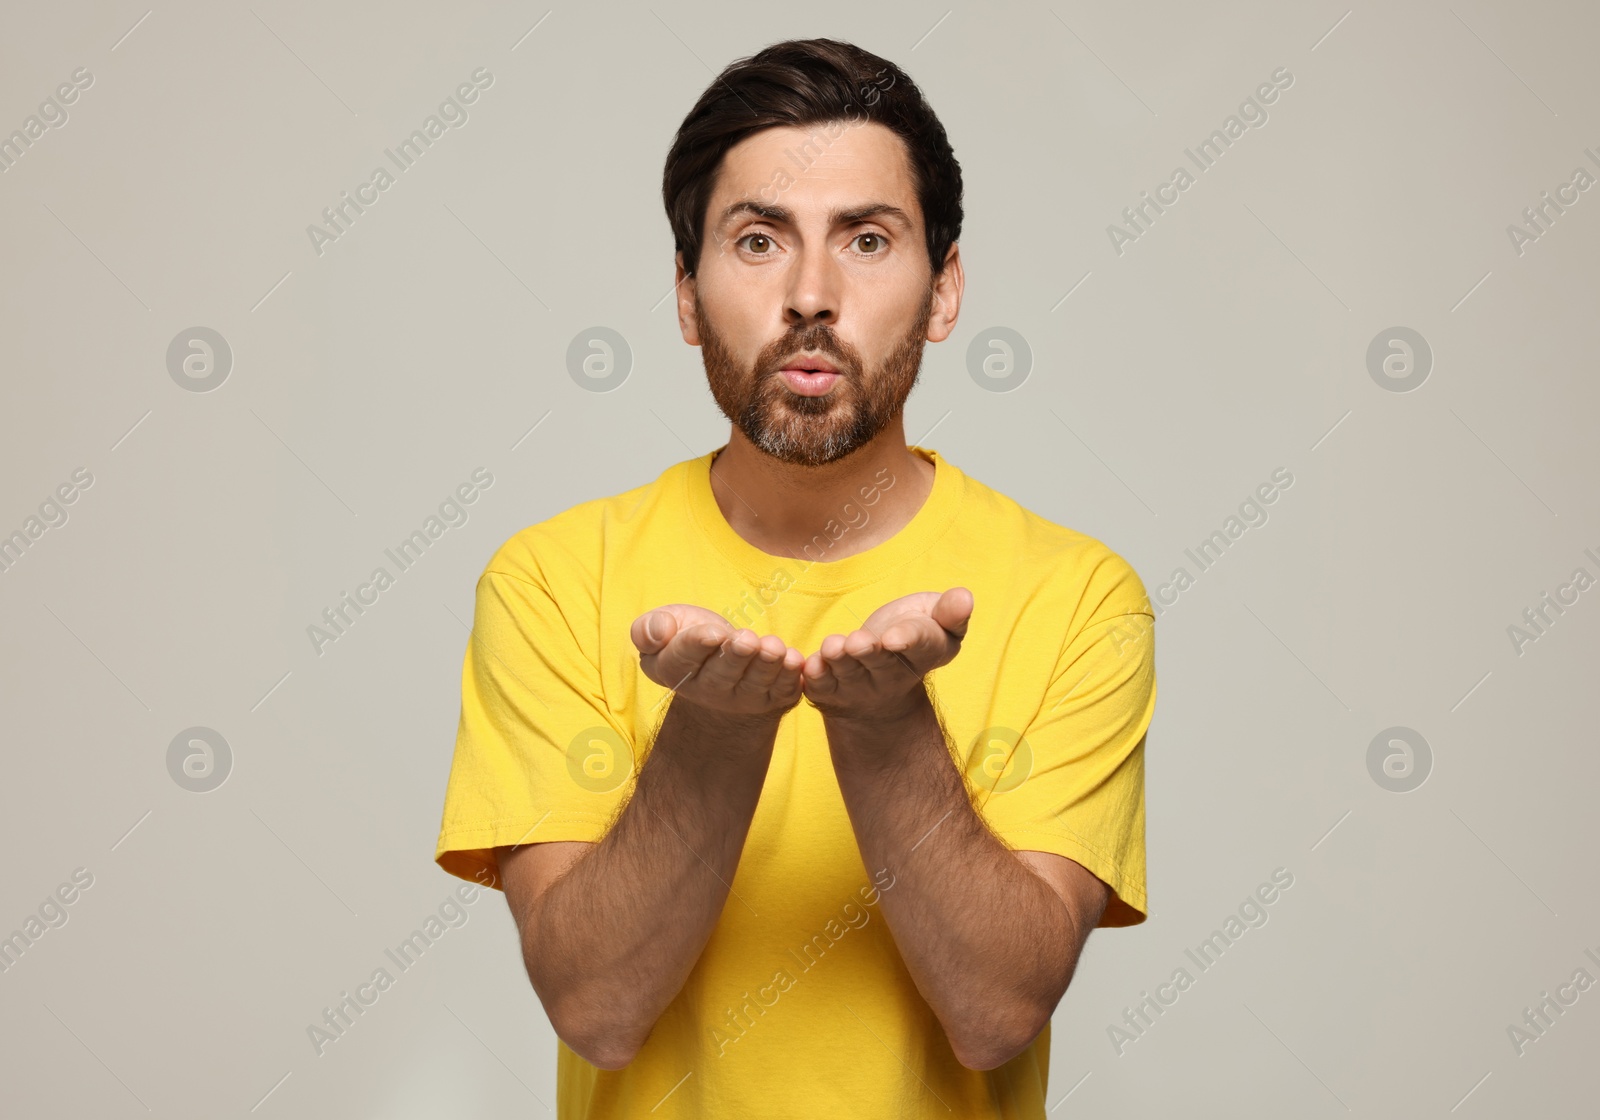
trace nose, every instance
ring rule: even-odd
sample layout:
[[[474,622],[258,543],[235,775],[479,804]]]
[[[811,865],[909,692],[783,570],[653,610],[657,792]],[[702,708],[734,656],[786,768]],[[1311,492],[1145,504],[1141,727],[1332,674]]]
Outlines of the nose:
[[[835,325],[838,321],[841,277],[838,264],[826,250],[802,249],[790,273],[784,314],[786,322],[792,327],[803,327],[819,324]]]

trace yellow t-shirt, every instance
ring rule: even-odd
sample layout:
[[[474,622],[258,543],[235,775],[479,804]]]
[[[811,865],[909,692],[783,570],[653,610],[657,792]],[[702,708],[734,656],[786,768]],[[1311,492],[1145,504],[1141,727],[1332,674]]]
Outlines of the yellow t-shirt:
[[[847,634],[880,605],[906,594],[967,586],[975,604],[961,653],[926,678],[979,814],[1007,847],[1058,853],[1079,862],[1114,891],[1101,926],[1135,925],[1146,918],[1143,741],[1155,704],[1153,613],[1138,575],[1101,542],[1038,517],[927,449],[911,448],[936,466],[933,490],[908,525],[870,549],[843,557],[841,543],[865,525],[887,489],[911,481],[884,468],[814,540],[806,559],[771,556],[742,539],[721,514],[708,479],[714,452],[670,466],[650,485],[578,505],[515,534],[494,553],[477,586],[475,624],[464,659],[461,715],[435,859],[449,873],[499,887],[493,847],[556,840],[600,841],[620,807],[667,708],[667,690],[642,674],[628,630],[638,615],[669,602],[695,603],[810,654],[829,633]],[[821,714],[803,699],[780,722],[769,770],[732,885],[732,895],[698,962],[634,1060],[622,1070],[602,1070],[558,1044],[558,1115],[563,1120],[627,1117],[815,1120],[817,1116],[1044,1118],[1050,1028],[1014,1059],[988,1072],[962,1067],[902,961],[877,902],[894,884],[893,870],[864,867],[830,760]]]

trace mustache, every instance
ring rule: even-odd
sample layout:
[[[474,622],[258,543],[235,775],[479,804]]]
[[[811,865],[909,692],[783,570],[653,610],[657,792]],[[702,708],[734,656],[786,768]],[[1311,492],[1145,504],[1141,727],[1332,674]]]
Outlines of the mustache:
[[[842,342],[828,325],[820,323],[794,330],[764,348],[757,361],[757,369],[774,376],[783,368],[783,360],[801,352],[821,353],[833,359],[842,376],[859,376],[860,364],[854,349]]]

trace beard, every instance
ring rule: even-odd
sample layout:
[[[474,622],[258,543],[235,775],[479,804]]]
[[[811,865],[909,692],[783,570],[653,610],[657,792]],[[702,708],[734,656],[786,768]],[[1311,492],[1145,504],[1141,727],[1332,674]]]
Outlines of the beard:
[[[695,293],[703,359],[712,395],[722,412],[752,444],[778,460],[795,465],[822,466],[847,456],[876,437],[898,417],[917,380],[932,307],[931,287],[917,317],[878,369],[867,370],[858,351],[824,323],[794,328],[762,349],[749,369],[743,367],[714,327]],[[829,392],[819,397],[800,396],[791,390],[780,375],[783,361],[802,351],[825,354],[840,373]]]

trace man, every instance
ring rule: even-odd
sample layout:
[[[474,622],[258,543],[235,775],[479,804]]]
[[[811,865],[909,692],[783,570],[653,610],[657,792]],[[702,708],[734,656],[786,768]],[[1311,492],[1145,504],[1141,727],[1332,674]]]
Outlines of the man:
[[[465,657],[461,718],[436,859],[449,872],[503,889],[519,929],[527,973],[557,1034],[560,1117],[1043,1117],[1051,1018],[1091,929],[1145,920],[1143,741],[1155,702],[1153,614],[1135,571],[1099,541],[1042,519],[905,438],[902,407],[917,378],[923,344],[950,336],[962,297],[960,172],[942,127],[909,77],[885,60],[842,42],[782,42],[727,68],[686,117],[668,157],[663,190],[677,245],[678,315],[685,342],[701,347],[712,394],[733,425],[728,443],[624,494],[583,503],[517,533],[494,554],[478,584],[475,629]]]

